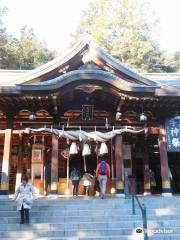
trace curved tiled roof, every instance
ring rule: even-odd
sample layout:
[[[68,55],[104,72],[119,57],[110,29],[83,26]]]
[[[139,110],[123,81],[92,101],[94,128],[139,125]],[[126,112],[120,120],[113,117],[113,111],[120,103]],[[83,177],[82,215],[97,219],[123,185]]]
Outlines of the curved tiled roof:
[[[17,79],[27,75],[28,74],[33,70],[14,70],[0,69],[0,85],[6,85],[12,82]]]
[[[6,83],[4,82],[5,85],[12,86],[16,84],[29,84],[43,80],[44,77],[47,81],[49,74],[51,79],[53,78],[53,73],[57,73],[57,72],[65,67],[67,71],[71,64],[72,64],[73,60],[75,61],[77,65],[83,61],[83,57],[86,53],[88,51],[94,55],[95,55],[100,59],[101,59],[105,62],[107,66],[111,66],[115,71],[123,73],[127,78],[131,78],[135,80],[135,82],[137,82],[148,85],[158,85],[158,83],[143,76],[130,69],[130,68],[123,64],[95,45],[91,38],[85,38],[85,39],[81,41],[72,48],[65,53],[64,55],[57,58],[44,65],[33,70],[24,75],[11,80]]]
[[[86,69],[82,70],[75,70],[65,74],[61,76],[51,80],[29,85],[21,85],[20,88],[23,91],[51,91],[55,90],[80,79],[93,81],[98,80],[102,82],[107,83],[114,86],[115,87],[124,91],[131,92],[129,91],[138,92],[146,92],[153,93],[155,89],[156,86],[148,86],[143,84],[131,83],[126,81],[121,78],[120,78],[109,72],[106,72],[102,70]]]
[[[72,48],[66,52],[65,52],[63,56],[58,57],[51,61],[33,70],[27,72],[27,74],[20,76],[16,78],[11,79],[7,84],[3,83],[6,85],[11,86],[18,84],[22,84],[34,82],[39,82],[44,75],[49,74],[49,73],[56,70],[58,71],[64,64],[66,64],[77,55],[82,53],[86,48],[87,50],[88,45],[87,41],[81,41]]]
[[[110,65],[115,69],[123,73],[129,77],[138,81],[143,84],[150,85],[160,85],[157,82],[150,79],[136,72],[130,68],[126,65],[121,63],[118,59],[116,59],[106,52],[101,50],[101,49],[93,45],[92,50],[93,51],[99,56],[109,65]]]
[[[144,73],[143,76],[146,76],[154,81],[158,82],[162,85],[170,86],[173,87],[180,88],[180,73]]]
[[[3,75],[3,71],[0,71],[0,93],[18,93],[32,91],[47,91],[48,89],[52,91],[66,85],[71,82],[79,80],[88,80],[92,81],[97,80],[101,82],[109,83],[120,90],[128,92],[154,93],[158,95],[165,94],[180,96],[180,75],[174,74],[154,74],[150,73],[144,74],[139,74],[120,62],[98,47],[96,45],[91,38],[85,38],[68,51],[62,56],[55,59],[34,70],[20,72],[13,71],[15,72],[9,71],[12,77],[6,78],[4,69],[4,78]],[[79,68],[85,66],[84,58],[88,56],[89,57],[88,61],[91,61],[97,68],[88,69],[84,68],[80,71]],[[2,82],[1,76],[4,80]]]

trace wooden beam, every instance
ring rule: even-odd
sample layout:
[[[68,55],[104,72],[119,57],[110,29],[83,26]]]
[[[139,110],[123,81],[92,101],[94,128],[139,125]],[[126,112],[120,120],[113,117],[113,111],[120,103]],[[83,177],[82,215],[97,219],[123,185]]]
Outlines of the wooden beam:
[[[26,133],[26,131],[24,130],[13,130],[13,134],[19,134]],[[6,133],[6,129],[4,130],[0,130],[0,134],[5,134]]]
[[[159,128],[160,127],[148,127],[148,134],[159,134],[159,130],[160,132]]]

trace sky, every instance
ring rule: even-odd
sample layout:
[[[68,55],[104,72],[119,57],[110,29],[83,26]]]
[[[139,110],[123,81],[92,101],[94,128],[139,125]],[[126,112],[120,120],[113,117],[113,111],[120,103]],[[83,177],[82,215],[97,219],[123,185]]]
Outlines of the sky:
[[[20,29],[23,25],[27,24],[28,26],[33,28],[37,36],[42,40],[46,42],[49,48],[61,52],[68,48],[68,45],[70,40],[70,36],[75,29],[81,17],[82,11],[84,9],[87,7],[89,0],[2,0],[3,4],[8,7],[8,11],[7,16],[4,17],[4,23],[9,33],[17,37]],[[161,49],[167,50],[172,52],[180,50],[180,29],[179,25],[180,21],[180,0],[151,0],[152,5],[156,13],[160,20],[160,34],[161,38],[159,41]]]

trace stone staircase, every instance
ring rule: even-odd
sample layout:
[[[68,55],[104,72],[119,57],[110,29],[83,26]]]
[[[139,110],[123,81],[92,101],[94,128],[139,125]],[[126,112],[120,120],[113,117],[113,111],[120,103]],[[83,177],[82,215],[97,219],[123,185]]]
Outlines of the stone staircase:
[[[3,240],[41,240],[117,240],[143,240],[141,233],[136,233],[136,228],[142,227],[142,220],[141,213],[136,205],[136,215],[132,215],[131,203],[131,199],[111,198],[104,199],[92,198],[85,198],[73,199],[61,198],[51,199],[46,198],[36,200],[30,213],[31,219],[31,223],[28,225],[19,225],[19,214],[16,210],[16,203],[9,200],[0,200],[0,239]],[[140,197],[140,201],[145,203],[147,209],[147,213],[149,233],[149,240],[180,240],[180,196],[175,196],[167,198],[158,196],[154,197]]]

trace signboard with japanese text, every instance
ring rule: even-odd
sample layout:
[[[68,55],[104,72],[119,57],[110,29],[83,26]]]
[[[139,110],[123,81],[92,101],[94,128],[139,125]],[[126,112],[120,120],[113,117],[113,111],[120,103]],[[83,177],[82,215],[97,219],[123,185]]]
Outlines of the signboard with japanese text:
[[[31,173],[32,183],[34,179],[39,179],[43,180],[43,145],[39,144],[35,144],[32,146],[32,150],[31,167]]]
[[[93,120],[93,105],[82,105],[82,120],[87,120],[85,121],[89,120]]]
[[[175,116],[175,117],[168,119],[165,124],[166,128],[167,138],[167,151],[170,152],[180,152],[180,116]]]
[[[42,161],[42,150],[40,149],[32,149],[32,163],[41,163]]]

